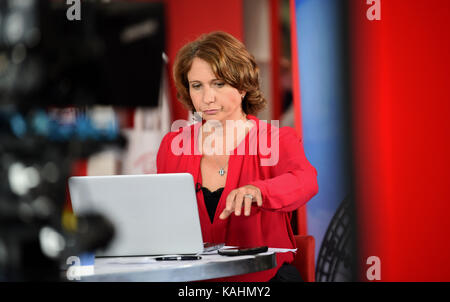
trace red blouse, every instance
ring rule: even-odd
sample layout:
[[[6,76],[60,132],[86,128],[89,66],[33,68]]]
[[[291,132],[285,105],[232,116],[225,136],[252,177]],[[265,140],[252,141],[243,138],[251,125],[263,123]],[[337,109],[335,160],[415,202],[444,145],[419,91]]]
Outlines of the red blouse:
[[[217,207],[213,223],[211,223],[204,201],[202,189],[197,191],[197,198],[200,221],[204,242],[223,243],[230,246],[264,246],[279,248],[295,248],[295,243],[290,223],[292,211],[302,206],[318,192],[317,171],[308,161],[304,153],[302,141],[297,135],[294,129],[287,127],[278,128],[262,121],[249,114],[247,118],[255,122],[245,138],[229,157],[226,183]],[[202,178],[200,168],[201,155],[199,151],[197,138],[201,123],[197,123],[169,133],[162,140],[157,157],[157,173],[191,173],[196,184],[202,184]],[[250,184],[256,186],[262,191],[263,203],[262,207],[252,206],[250,216],[235,216],[233,212],[226,220],[219,219],[220,213],[225,209],[226,199],[231,190]],[[275,269],[223,279],[227,281],[267,281],[273,277],[280,266],[285,262],[292,262],[294,257],[293,253],[277,253],[277,265]]]

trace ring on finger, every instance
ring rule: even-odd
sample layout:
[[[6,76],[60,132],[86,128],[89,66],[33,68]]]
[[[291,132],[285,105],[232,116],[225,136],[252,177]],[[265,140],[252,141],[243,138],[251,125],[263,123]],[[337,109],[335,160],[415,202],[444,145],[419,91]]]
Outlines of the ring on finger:
[[[253,200],[254,198],[255,197],[251,194],[246,194],[245,193],[244,198],[249,198]]]

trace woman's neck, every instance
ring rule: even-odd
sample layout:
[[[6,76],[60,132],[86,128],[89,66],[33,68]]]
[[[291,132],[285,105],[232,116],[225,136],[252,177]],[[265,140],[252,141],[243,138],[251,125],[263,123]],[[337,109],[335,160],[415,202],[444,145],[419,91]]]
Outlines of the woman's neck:
[[[213,120],[206,121],[202,126],[201,133],[202,138],[201,139],[202,145],[207,154],[211,155],[213,153],[217,155],[222,155],[227,154],[238,146],[245,137],[252,127],[253,125],[245,115],[241,119],[221,121]]]

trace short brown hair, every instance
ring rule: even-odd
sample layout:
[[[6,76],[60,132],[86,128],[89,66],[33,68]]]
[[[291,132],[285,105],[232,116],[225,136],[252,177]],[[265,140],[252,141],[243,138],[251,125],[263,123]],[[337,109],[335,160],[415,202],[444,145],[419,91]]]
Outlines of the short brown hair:
[[[245,91],[246,95],[242,102],[242,109],[247,114],[255,114],[261,110],[266,106],[266,101],[260,90],[259,83],[259,70],[254,58],[240,41],[228,33],[217,31],[201,36],[197,39],[184,45],[178,52],[174,62],[173,71],[173,75],[178,99],[188,110],[195,111],[189,92],[189,84],[187,76],[192,64],[194,58],[199,58],[209,63],[215,75],[219,78],[223,80],[229,85],[241,91]]]

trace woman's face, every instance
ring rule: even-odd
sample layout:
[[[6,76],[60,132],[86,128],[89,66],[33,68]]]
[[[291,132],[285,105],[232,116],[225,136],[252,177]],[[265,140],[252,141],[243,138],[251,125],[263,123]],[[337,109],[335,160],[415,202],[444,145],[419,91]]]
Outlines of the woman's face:
[[[211,66],[205,61],[199,58],[194,58],[190,69],[187,75],[189,83],[189,93],[196,111],[200,113],[205,120],[216,120],[224,123],[227,120],[237,120],[241,119],[245,116],[241,105],[243,92],[238,91],[237,89],[225,83],[222,79],[218,79],[213,72]]]

